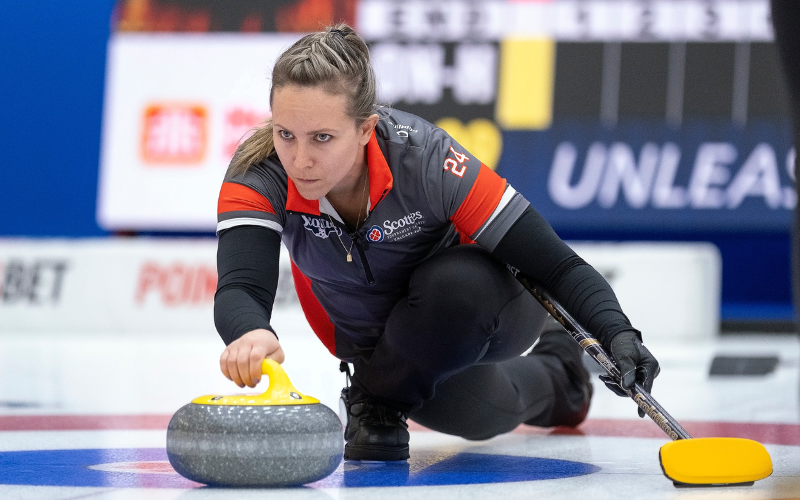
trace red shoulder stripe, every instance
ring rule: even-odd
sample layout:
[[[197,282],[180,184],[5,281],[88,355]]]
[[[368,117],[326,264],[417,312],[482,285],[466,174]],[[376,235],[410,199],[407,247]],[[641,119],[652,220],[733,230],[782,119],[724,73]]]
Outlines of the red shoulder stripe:
[[[294,283],[298,298],[304,313],[312,329],[328,350],[335,356],[335,328],[328,315],[312,291],[310,279],[303,274],[296,265],[292,261],[291,266]]]
[[[498,205],[506,189],[506,181],[482,163],[479,173],[470,191],[465,199],[452,217],[451,220],[462,235],[471,236],[487,221]]]
[[[219,197],[218,204],[218,214],[234,211],[260,211],[275,214],[274,209],[268,199],[250,187],[235,183],[225,182],[222,186]]]

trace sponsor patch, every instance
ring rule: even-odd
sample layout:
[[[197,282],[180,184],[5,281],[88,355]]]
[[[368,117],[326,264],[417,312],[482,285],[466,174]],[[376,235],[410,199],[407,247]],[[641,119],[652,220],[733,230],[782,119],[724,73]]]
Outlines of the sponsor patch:
[[[375,225],[370,228],[367,234],[367,238],[370,242],[377,243],[383,241],[384,237],[384,232],[379,226]]]
[[[424,217],[419,210],[408,214],[396,220],[385,220],[382,224],[382,232],[386,239],[390,241],[396,241],[417,233],[421,231],[421,227],[424,222]]]
[[[338,236],[342,236],[342,230],[330,221],[325,219],[302,215],[305,229],[311,231],[316,236],[325,239],[327,239],[332,233]]]
[[[417,133],[418,130],[406,125],[403,125],[395,123],[393,126],[396,130],[396,134],[401,137],[408,137],[410,133]]]

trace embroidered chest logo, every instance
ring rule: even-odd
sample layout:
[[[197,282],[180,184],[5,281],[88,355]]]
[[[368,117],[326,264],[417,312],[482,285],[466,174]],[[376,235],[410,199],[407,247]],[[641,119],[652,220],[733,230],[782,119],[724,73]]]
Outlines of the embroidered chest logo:
[[[342,236],[342,230],[338,227],[334,225],[328,220],[302,215],[305,229],[311,231],[316,236],[320,238],[327,239],[332,233],[338,236]]]
[[[379,226],[375,225],[370,228],[367,234],[367,238],[370,242],[377,243],[383,241],[384,237],[384,232]]]
[[[385,239],[389,241],[396,241],[420,232],[421,227],[424,223],[424,217],[419,210],[408,214],[403,217],[396,220],[387,220],[382,223],[382,228],[378,226],[373,226],[367,234],[368,238],[373,242],[379,242]]]

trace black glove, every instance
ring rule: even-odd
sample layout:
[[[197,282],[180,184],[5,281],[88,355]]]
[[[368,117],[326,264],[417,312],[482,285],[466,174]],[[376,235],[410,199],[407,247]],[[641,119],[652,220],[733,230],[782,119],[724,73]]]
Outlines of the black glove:
[[[631,390],[635,383],[639,383],[646,392],[650,393],[655,379],[660,371],[658,362],[644,345],[634,331],[625,331],[616,335],[611,342],[611,354],[616,362],[621,374],[621,384],[617,384],[609,375],[601,375],[600,377],[607,387],[620,396],[629,397],[625,390]],[[644,411],[640,408],[638,412],[640,417],[644,417]]]

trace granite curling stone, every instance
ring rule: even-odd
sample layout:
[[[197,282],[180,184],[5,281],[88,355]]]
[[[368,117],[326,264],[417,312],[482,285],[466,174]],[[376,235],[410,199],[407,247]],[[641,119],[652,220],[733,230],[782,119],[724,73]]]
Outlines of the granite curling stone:
[[[265,360],[261,371],[269,377],[269,386],[266,392],[260,395],[217,396],[213,395],[197,398],[177,411],[170,421],[167,432],[167,455],[172,466],[181,475],[195,482],[216,486],[241,487],[278,487],[302,485],[322,479],[332,473],[343,459],[343,435],[341,422],[335,412],[314,398],[299,393],[292,385],[282,367],[272,360]]]

